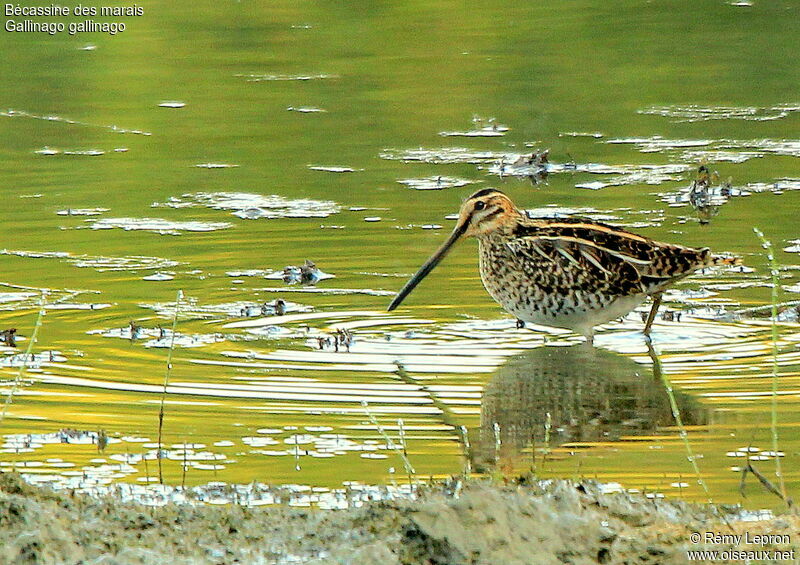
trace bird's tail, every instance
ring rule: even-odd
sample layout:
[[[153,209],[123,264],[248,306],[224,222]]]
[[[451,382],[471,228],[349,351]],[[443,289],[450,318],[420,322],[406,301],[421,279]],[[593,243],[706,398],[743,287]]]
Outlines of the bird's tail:
[[[705,257],[705,266],[738,266],[743,264],[740,257],[729,255],[718,255],[712,254],[708,248],[704,248],[703,250]]]

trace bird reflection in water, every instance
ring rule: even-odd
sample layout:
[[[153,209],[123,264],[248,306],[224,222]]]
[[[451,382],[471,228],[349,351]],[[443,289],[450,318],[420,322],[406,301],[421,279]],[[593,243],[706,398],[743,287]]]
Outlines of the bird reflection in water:
[[[505,467],[524,460],[532,461],[531,450],[542,452],[570,442],[606,442],[619,440],[623,436],[651,434],[660,428],[675,425],[668,396],[661,377],[660,364],[653,349],[649,348],[653,363],[651,367],[638,364],[629,358],[612,352],[578,345],[570,347],[541,347],[512,357],[499,368],[485,388],[481,409],[481,422],[470,458],[476,471],[487,470],[498,465]],[[675,391],[675,398],[685,426],[706,424],[706,411],[692,396]]]

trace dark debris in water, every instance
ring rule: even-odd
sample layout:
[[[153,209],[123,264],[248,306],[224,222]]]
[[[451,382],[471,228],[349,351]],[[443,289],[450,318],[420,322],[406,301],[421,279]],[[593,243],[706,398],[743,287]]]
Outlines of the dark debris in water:
[[[178,320],[197,320],[217,319],[221,317],[233,318],[267,316],[279,316],[289,313],[299,313],[310,312],[314,308],[279,298],[272,300],[259,302],[247,301],[241,301],[220,303],[202,303],[197,297],[187,297],[181,302],[178,314]],[[152,310],[161,318],[172,319],[175,315],[176,302],[139,303],[140,307]]]
[[[730,181],[714,185],[720,175],[715,171],[710,171],[707,166],[703,165],[698,168],[697,178],[687,187],[677,192],[662,195],[662,200],[672,206],[682,206],[688,204],[694,209],[700,224],[708,224],[714,216],[718,214],[721,206],[728,202],[730,198],[737,196],[747,196],[749,192],[733,187]]]
[[[298,284],[305,285],[314,285],[319,281],[331,278],[335,276],[324,272],[319,269],[313,261],[306,259],[303,265],[297,266],[291,265],[286,267],[279,273],[274,273],[265,277],[269,279],[279,279],[290,285]]]

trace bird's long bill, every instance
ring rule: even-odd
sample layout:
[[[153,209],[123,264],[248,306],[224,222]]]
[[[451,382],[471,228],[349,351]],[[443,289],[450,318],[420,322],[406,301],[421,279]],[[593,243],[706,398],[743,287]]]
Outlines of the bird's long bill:
[[[398,307],[409,293],[432,271],[447,254],[453,245],[464,233],[469,223],[468,218],[467,221],[463,221],[458,224],[450,236],[407,282],[392,301],[387,310],[391,311]]]

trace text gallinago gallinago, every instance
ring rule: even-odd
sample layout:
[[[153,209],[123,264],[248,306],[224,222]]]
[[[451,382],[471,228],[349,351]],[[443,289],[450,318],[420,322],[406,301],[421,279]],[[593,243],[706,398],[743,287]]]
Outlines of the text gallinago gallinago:
[[[648,334],[659,305],[662,291],[669,285],[702,267],[725,264],[739,264],[738,258],[714,255],[707,248],[697,249],[660,242],[592,220],[572,218],[530,218],[503,193],[494,189],[484,189],[475,193],[463,204],[453,233],[404,286],[387,308],[394,310],[418,284],[446,255],[454,243],[462,237],[475,236],[479,241],[480,274],[486,290],[503,308],[517,318],[520,327],[526,322],[570,329],[592,340],[594,327],[625,315],[652,295],[653,304],[643,332]]]

